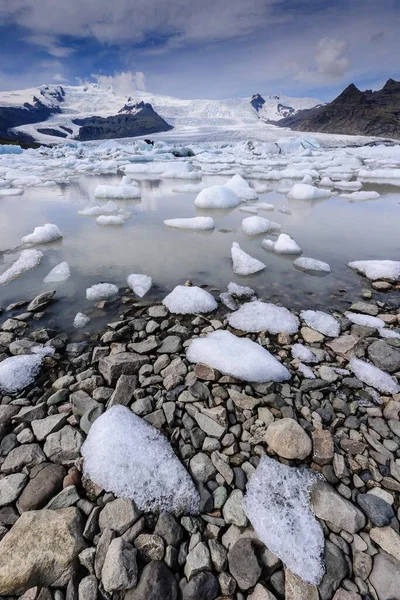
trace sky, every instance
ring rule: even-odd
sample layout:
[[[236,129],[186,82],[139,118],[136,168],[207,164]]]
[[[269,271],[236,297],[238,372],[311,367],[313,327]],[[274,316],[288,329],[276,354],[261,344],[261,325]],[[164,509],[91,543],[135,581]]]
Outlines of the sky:
[[[244,97],[259,93],[263,95],[284,94],[292,96],[308,96],[328,101],[334,98],[352,81],[361,89],[379,89],[388,78],[400,79],[400,0],[200,0],[10,0],[0,0],[0,90],[20,89],[51,83],[74,85],[91,80],[105,86],[112,85],[116,93],[131,94],[137,89],[184,98],[215,98]]]

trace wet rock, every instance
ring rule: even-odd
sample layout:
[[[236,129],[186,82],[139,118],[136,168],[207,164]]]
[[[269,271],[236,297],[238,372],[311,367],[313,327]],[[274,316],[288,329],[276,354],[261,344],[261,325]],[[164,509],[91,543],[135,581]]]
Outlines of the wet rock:
[[[265,435],[265,439],[269,447],[279,456],[289,459],[304,459],[312,452],[312,445],[311,440],[307,434],[297,422],[291,418],[284,418],[271,423],[268,428]]]
[[[134,589],[127,592],[124,597],[124,600],[177,600],[178,594],[177,583],[170,570],[160,561],[152,561],[143,569],[138,586]]]
[[[51,302],[52,298],[55,296],[56,292],[55,290],[50,290],[40,294],[33,299],[29,304],[27,308],[27,312],[34,312],[40,310],[44,307]]]
[[[354,303],[350,306],[350,310],[356,312],[366,314],[371,316],[375,316],[377,315],[379,311],[377,306],[373,304],[359,301],[359,302]]]
[[[262,569],[259,563],[256,555],[254,541],[248,538],[242,538],[235,543],[229,551],[228,555],[229,569],[232,575],[241,589],[245,591],[256,585],[257,582],[261,574]]]

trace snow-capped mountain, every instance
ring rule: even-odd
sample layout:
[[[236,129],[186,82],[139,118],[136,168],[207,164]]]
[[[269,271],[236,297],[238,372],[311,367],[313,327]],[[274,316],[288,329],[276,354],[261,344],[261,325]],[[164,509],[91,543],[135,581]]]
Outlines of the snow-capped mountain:
[[[48,85],[26,90],[0,93],[0,137],[16,137],[34,140],[43,143],[50,143],[73,139],[83,140],[138,136],[175,129],[174,135],[180,134],[183,139],[194,131],[217,138],[219,132],[233,132],[242,131],[244,136],[253,132],[260,133],[271,123],[305,108],[311,108],[322,103],[318,100],[309,98],[292,98],[283,95],[269,96],[256,95],[251,98],[235,98],[220,100],[194,99],[188,100],[137,91],[130,97],[118,95],[111,88],[105,89],[95,84],[77,86]]]

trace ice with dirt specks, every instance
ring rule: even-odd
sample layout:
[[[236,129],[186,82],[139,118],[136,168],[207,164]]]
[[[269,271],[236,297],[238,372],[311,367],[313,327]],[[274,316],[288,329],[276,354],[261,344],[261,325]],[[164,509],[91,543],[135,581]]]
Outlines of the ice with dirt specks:
[[[118,497],[131,498],[140,510],[147,512],[155,511],[160,512],[197,514],[199,507],[199,495],[190,476],[175,454],[166,437],[155,428],[123,406],[114,406],[101,415],[93,424],[81,449],[84,462],[83,471],[85,476],[102,488]]]
[[[188,286],[178,285],[164,298],[163,303],[171,313],[176,314],[209,313],[217,309],[218,305],[214,297],[208,292],[196,286]]]
[[[242,230],[248,235],[256,235],[260,234],[265,233],[270,229],[270,221],[262,217],[256,216],[248,217],[242,220]]]
[[[238,243],[234,242],[231,248],[231,255],[233,263],[233,270],[235,274],[240,275],[249,275],[260,271],[267,267],[266,265],[257,259],[252,257],[241,249]]]
[[[183,229],[200,230],[209,230],[215,228],[215,221],[210,217],[195,217],[191,218],[177,218],[165,220],[164,223],[166,225],[173,228]]]
[[[225,330],[219,330],[209,334],[203,338],[193,339],[187,351],[187,359],[193,363],[204,363],[216,369],[225,375],[229,375],[244,381],[252,382],[283,381],[289,380],[291,376],[289,371],[276,358],[260,345],[246,338],[240,338]]]
[[[55,282],[59,282],[66,281],[70,277],[71,273],[70,267],[67,261],[63,261],[54,267],[48,274],[44,279],[44,283]]]
[[[98,205],[89,206],[79,211],[78,210],[78,214],[84,216],[98,216],[106,214],[111,214],[119,211],[119,207],[112,199],[102,206]]]
[[[195,206],[199,208],[223,209],[237,207],[242,202],[239,198],[232,190],[225,186],[215,185],[203,189],[197,196],[194,202]]]
[[[243,304],[236,312],[228,315],[228,321],[231,327],[242,331],[251,332],[256,332],[267,331],[272,334],[285,333],[290,335],[296,333],[299,328],[299,319],[284,307],[278,306],[273,304],[257,300]]]
[[[293,358],[297,358],[304,362],[308,362],[313,363],[317,362],[316,357],[312,350],[299,343],[296,343],[292,346],[291,351]]]
[[[375,366],[362,360],[353,357],[350,362],[349,366],[352,371],[359,380],[376,389],[383,393],[395,394],[399,392],[400,388],[396,380],[387,373]]]
[[[331,337],[337,337],[340,332],[340,325],[338,321],[331,315],[322,311],[304,310],[300,314],[301,318],[304,320],[308,327],[317,331],[326,336]]]
[[[331,196],[331,192],[327,189],[320,189],[314,186],[303,183],[296,183],[291,189],[288,194],[289,198],[300,200],[307,200],[327,198]]]
[[[120,184],[116,186],[108,185],[98,185],[95,190],[95,194],[94,194],[96,198],[107,198],[123,200],[128,199],[138,199],[141,197],[141,193],[139,187],[135,185]]]
[[[236,174],[224,185],[230,189],[243,201],[254,200],[258,198],[258,193],[238,174]]]
[[[302,251],[296,242],[287,234],[280,234],[276,242],[266,239],[262,241],[262,247],[269,250],[279,254],[300,254]]]
[[[275,554],[280,558],[287,568],[307,582],[315,585],[319,584],[325,572],[323,560],[325,541],[323,531],[311,509],[309,498],[312,486],[317,481],[317,477],[311,470],[289,467],[267,456],[262,456],[255,472],[248,484],[243,504],[244,509],[260,540]]]
[[[351,312],[346,312],[345,315],[351,322],[355,324],[379,329],[385,327],[385,323],[382,319],[372,316],[366,314]]]
[[[303,271],[310,273],[310,274],[315,273],[327,274],[331,272],[331,269],[329,264],[319,260],[307,257],[299,257],[292,263],[295,267]]]
[[[100,216],[96,218],[96,222],[98,225],[107,226],[119,226],[124,224],[126,219],[121,215],[100,215]]]
[[[34,268],[39,265],[43,257],[43,253],[41,251],[33,249],[28,249],[22,251],[19,257],[5,272],[0,275],[0,284],[5,284],[10,282],[17,278],[24,273]]]
[[[21,238],[22,243],[44,244],[52,242],[62,238],[62,234],[58,227],[54,224],[47,223],[43,226],[39,226],[34,229],[33,233],[26,235]]]
[[[18,392],[32,383],[39,372],[42,362],[42,356],[39,354],[26,354],[28,355],[14,356],[10,357],[0,362],[0,392],[4,394]]]
[[[82,328],[86,326],[90,321],[91,320],[89,316],[85,315],[84,313],[78,312],[75,317],[73,322],[73,326],[76,328]]]
[[[130,274],[127,278],[127,283],[130,289],[140,298],[144,296],[150,289],[152,285],[152,279],[150,276],[143,274]]]
[[[230,282],[227,287],[228,292],[233,296],[237,297],[238,298],[250,298],[254,296],[255,296],[255,291],[251,288],[247,286],[243,286],[238,284],[234,282]]]
[[[110,298],[111,297],[118,293],[118,288],[116,285],[108,283],[99,283],[101,284],[96,284],[86,289],[86,298],[89,300],[97,301]]]
[[[400,261],[386,260],[363,260],[359,261],[355,261],[348,263],[349,267],[358,271],[365,275],[370,280],[386,279],[394,281],[400,280]]]

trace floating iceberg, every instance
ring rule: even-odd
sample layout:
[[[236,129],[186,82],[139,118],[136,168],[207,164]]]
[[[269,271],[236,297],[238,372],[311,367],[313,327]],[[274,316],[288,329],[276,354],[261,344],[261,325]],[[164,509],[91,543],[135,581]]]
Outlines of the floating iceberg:
[[[352,371],[359,380],[376,389],[383,393],[395,394],[399,392],[400,388],[395,379],[388,374],[377,367],[371,364],[356,358],[352,358],[350,362],[349,366]]]
[[[240,175],[236,174],[224,185],[232,190],[242,201],[254,200],[258,198],[258,194]]]
[[[331,272],[330,265],[324,262],[314,259],[307,257],[298,257],[293,263],[295,267],[303,271],[311,273],[316,273],[327,274]]]
[[[334,187],[334,183],[330,177],[329,177],[326,176],[322,178],[319,183],[319,186],[324,187]]]
[[[96,223],[103,226],[116,225],[122,225],[124,224],[126,219],[121,215],[102,215],[96,218]]]
[[[5,284],[15,279],[24,273],[38,266],[43,257],[43,253],[38,250],[30,249],[28,250],[23,250],[20,255],[18,259],[0,276],[0,284]]]
[[[195,286],[186,286],[178,285],[164,298],[163,303],[171,313],[178,314],[207,313],[211,312],[217,309],[218,305],[214,297],[207,291]]]
[[[55,282],[59,282],[67,280],[71,274],[70,267],[68,262],[64,261],[55,266],[48,274],[44,279],[44,283]]]
[[[118,293],[118,288],[116,285],[108,283],[99,283],[101,284],[96,284],[86,289],[86,298],[89,300],[97,301],[110,298],[111,297]]]
[[[326,198],[331,196],[331,192],[326,189],[320,189],[314,186],[303,183],[296,183],[291,189],[288,194],[289,198],[300,200],[309,200],[322,198]]]
[[[161,177],[165,178],[182,179],[187,179],[196,180],[201,179],[201,173],[194,170],[192,164],[189,162],[173,162],[168,165],[166,170],[161,173]]]
[[[264,218],[255,216],[243,219],[242,224],[242,228],[244,232],[248,235],[256,235],[264,233],[268,231],[270,227],[270,221]]]
[[[234,242],[231,249],[231,253],[233,264],[233,270],[235,274],[240,275],[249,275],[260,271],[267,267],[266,265],[257,259],[253,258],[241,249],[238,243]]]
[[[198,208],[207,208],[224,209],[238,206],[241,202],[239,198],[232,190],[225,186],[215,185],[204,189],[199,193],[194,202]]]
[[[38,354],[28,355],[14,356],[6,359],[0,362],[0,392],[4,394],[17,392],[21,390],[32,383],[39,372],[42,362],[42,356]]]
[[[32,233],[22,237],[21,239],[22,243],[27,243],[40,244],[49,243],[57,240],[63,237],[61,232],[57,226],[53,224],[48,223],[43,226],[36,227]]]
[[[333,316],[326,313],[322,311],[304,310],[300,314],[301,317],[306,323],[309,327],[329,337],[337,337],[340,332],[340,324]]]
[[[129,287],[135,294],[141,298],[149,291],[152,285],[152,278],[144,274],[132,274],[127,277],[127,283]]]
[[[356,191],[351,193],[345,194],[340,194],[340,198],[343,198],[348,199],[353,201],[357,201],[374,200],[380,197],[379,193],[375,191],[368,191],[360,192]]]
[[[236,312],[232,313],[228,316],[228,321],[230,326],[241,331],[252,332],[256,332],[267,331],[272,334],[285,333],[290,335],[296,333],[299,328],[299,319],[286,308],[256,300],[242,305]]]
[[[98,205],[89,206],[79,211],[78,210],[78,214],[84,216],[97,216],[106,214],[110,214],[118,211],[119,209],[118,205],[114,201],[110,200],[110,201],[103,205],[104,206]]]
[[[214,220],[210,217],[195,217],[191,218],[178,218],[166,220],[165,219],[164,224],[170,227],[182,229],[207,230],[215,228],[215,224]]]
[[[78,312],[75,317],[73,323],[74,327],[77,328],[82,328],[86,326],[90,321],[91,320],[89,316],[85,315],[84,313]]]
[[[278,238],[275,242],[266,239],[262,241],[262,247],[277,253],[284,254],[300,254],[302,251],[298,245],[289,235],[285,234],[280,234]]]
[[[95,190],[95,198],[108,198],[124,200],[127,199],[139,199],[141,196],[140,188],[135,185],[128,185],[121,184],[116,186],[108,185],[98,185]]]
[[[385,279],[396,281],[400,280],[400,261],[384,260],[362,260],[360,261],[355,261],[348,263],[349,267],[358,271],[365,275],[367,278],[372,280]]]

